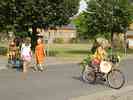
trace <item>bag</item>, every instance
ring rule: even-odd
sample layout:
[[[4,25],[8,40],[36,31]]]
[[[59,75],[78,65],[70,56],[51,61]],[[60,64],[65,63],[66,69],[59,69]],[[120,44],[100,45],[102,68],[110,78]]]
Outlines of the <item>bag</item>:
[[[95,58],[95,59],[92,60],[92,64],[96,65],[100,65],[101,60],[100,62],[100,60]]]

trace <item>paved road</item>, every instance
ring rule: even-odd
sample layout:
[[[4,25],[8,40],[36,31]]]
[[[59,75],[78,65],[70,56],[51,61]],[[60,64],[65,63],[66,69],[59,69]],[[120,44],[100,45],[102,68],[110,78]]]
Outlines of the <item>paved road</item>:
[[[81,81],[80,76],[80,69],[78,65],[76,64],[61,64],[57,65],[49,65],[47,71],[42,73],[36,72],[34,73],[30,72],[28,77],[27,80],[22,80],[21,78],[21,74],[23,74],[19,72],[7,71],[0,71],[0,96],[1,100],[67,100],[72,97],[78,97],[76,96],[87,95],[96,92],[111,89],[104,85],[100,84],[93,85],[87,84]],[[132,64],[133,66],[133,59],[129,59],[125,61],[122,61],[121,66],[122,64],[122,69],[124,72],[126,76],[128,81],[127,81],[126,85],[131,84],[133,84],[133,79],[132,75],[133,69]],[[5,64],[5,59],[4,61],[0,61],[0,64]]]

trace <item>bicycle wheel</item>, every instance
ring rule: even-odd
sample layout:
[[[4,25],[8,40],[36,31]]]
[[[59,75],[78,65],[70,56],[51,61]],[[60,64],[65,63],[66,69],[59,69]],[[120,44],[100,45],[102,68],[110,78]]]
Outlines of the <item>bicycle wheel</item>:
[[[114,69],[108,73],[107,76],[107,80],[109,87],[113,88],[114,89],[120,89],[125,83],[125,77],[123,73],[118,69]]]
[[[92,84],[96,81],[96,75],[94,71],[90,68],[90,70],[84,71],[82,74],[82,79],[86,82]]]

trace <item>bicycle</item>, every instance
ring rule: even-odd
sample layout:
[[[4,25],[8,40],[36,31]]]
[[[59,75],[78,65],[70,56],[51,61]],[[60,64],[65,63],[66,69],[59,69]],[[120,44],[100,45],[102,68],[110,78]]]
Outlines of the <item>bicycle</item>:
[[[103,61],[101,61],[100,65],[95,65],[95,66],[90,63],[91,64],[86,65],[84,71],[82,73],[82,78],[85,82],[89,83],[94,84],[98,78],[103,81],[106,82],[107,82],[108,86],[114,89],[120,89],[125,83],[125,77],[123,73],[120,69],[116,68],[116,66],[118,66],[120,61],[119,60],[118,58],[114,58],[113,56],[109,56],[111,57],[107,57],[109,58]]]

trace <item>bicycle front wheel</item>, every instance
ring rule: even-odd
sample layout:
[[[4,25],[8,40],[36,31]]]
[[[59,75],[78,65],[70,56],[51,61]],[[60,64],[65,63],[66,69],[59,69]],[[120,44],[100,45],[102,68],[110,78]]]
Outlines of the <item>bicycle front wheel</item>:
[[[114,89],[120,89],[125,83],[125,77],[123,73],[118,69],[114,69],[108,73],[107,76],[107,80],[109,87],[113,88]]]

